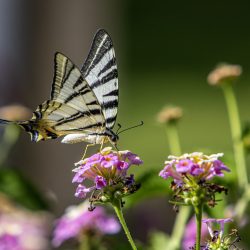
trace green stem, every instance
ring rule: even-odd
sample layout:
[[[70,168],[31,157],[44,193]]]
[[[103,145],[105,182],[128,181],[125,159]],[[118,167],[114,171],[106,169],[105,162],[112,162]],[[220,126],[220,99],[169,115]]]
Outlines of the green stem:
[[[178,132],[176,124],[176,122],[171,122],[166,125],[166,133],[168,138],[170,150],[171,154],[180,155],[181,153],[181,149],[180,145]]]
[[[241,220],[247,208],[248,204],[250,200],[250,186],[248,186],[245,190],[245,191],[242,196],[237,202],[237,203],[235,207],[235,211],[236,217],[240,220]]]
[[[194,249],[199,250],[200,250],[201,236],[201,231],[202,215],[202,211],[203,207],[202,204],[199,205],[194,208],[195,209],[196,221],[196,248]]]
[[[239,184],[242,189],[246,188],[248,184],[248,178],[245,159],[245,155],[243,143],[241,139],[242,134],[241,127],[240,119],[238,109],[236,98],[231,84],[229,84],[225,83],[222,87],[227,106],[230,124],[233,143],[235,159],[237,175]]]
[[[89,250],[91,249],[88,236],[84,235],[82,235],[79,240],[80,242],[79,246],[79,250]]]
[[[180,248],[182,238],[184,233],[185,227],[186,224],[189,216],[190,215],[191,207],[187,206],[182,206],[179,211],[176,217],[176,218],[172,232],[171,237],[171,239],[167,247],[168,250],[175,250]],[[166,132],[168,139],[169,143],[170,151],[172,155],[180,155],[181,153],[181,149],[177,126],[176,122],[171,122],[166,125]]]
[[[173,250],[180,249],[180,246],[183,235],[184,234],[185,226],[187,222],[191,210],[190,208],[192,207],[188,206],[182,206],[177,214],[174,226],[171,236],[171,240],[168,246],[167,247],[168,250]]]
[[[133,250],[137,250],[137,248],[134,242],[127,226],[123,215],[121,205],[121,201],[117,199],[112,202],[112,205],[121,224],[125,233],[130,244]]]
[[[0,164],[1,166],[5,162],[13,146],[14,146],[18,139],[20,134],[20,129],[15,125],[9,125],[5,127],[3,136],[1,144]]]

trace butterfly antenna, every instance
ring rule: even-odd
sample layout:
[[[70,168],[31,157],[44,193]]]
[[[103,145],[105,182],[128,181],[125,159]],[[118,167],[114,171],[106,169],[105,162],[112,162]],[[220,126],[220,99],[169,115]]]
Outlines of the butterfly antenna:
[[[141,123],[131,127],[127,128],[123,130],[118,133],[117,134],[117,135],[125,131],[138,127],[143,125],[144,123],[142,120]]]
[[[117,135],[118,133],[121,128],[122,127],[120,123],[117,124],[118,128],[116,132]]]

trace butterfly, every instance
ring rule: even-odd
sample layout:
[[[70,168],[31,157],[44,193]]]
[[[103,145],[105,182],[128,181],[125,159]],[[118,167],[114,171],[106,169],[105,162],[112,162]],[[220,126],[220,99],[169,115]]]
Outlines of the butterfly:
[[[64,135],[62,142],[67,143],[87,142],[93,144],[102,144],[109,141],[115,145],[118,139],[118,135],[112,131],[116,121],[118,102],[118,74],[114,48],[111,38],[105,30],[102,29],[97,31],[95,36],[89,53],[81,69],[81,70],[67,57],[63,54],[59,52],[55,53],[54,62],[54,75],[50,99],[38,106],[30,120],[16,122],[0,119],[0,124],[4,124],[15,123],[25,129],[31,136],[31,140],[37,142],[41,140],[54,139]]]

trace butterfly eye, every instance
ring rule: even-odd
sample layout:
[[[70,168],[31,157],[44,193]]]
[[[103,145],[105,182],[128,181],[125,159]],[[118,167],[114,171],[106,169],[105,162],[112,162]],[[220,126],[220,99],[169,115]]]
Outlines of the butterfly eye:
[[[111,138],[111,139],[114,143],[118,141],[119,140],[119,136],[117,134],[113,134]]]

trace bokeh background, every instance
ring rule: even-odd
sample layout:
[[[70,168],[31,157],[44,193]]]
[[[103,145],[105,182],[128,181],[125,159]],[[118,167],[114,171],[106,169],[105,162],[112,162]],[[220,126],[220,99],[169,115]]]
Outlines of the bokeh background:
[[[193,1],[128,1],[74,0],[34,1],[0,0],[0,106],[18,103],[33,109],[49,97],[53,74],[53,58],[56,51],[64,52],[77,65],[81,66],[88,53],[94,35],[97,29],[104,28],[110,33],[114,43],[118,63],[120,95],[118,121],[125,128],[136,124],[143,120],[146,125],[126,132],[120,136],[119,148],[132,150],[141,156],[145,164],[136,170],[137,174],[149,168],[161,169],[169,151],[164,129],[156,121],[156,115],[164,105],[173,104],[183,108],[184,116],[179,126],[182,149],[186,152],[201,150],[212,152],[232,152],[232,147],[226,109],[221,91],[208,85],[206,79],[208,72],[219,62],[237,63],[243,66],[243,75],[237,85],[236,92],[240,108],[240,113],[243,123],[250,119],[249,107],[250,81],[250,17],[249,13],[250,3],[246,1],[212,1],[207,2]],[[85,144],[69,145],[61,144],[59,139],[35,144],[31,142],[27,134],[23,133],[8,159],[8,164],[32,181],[50,202],[53,211],[58,217],[68,205],[80,203],[78,199],[74,198],[74,187],[71,183],[73,163],[80,160]],[[145,200],[129,210],[127,216],[135,237],[145,242],[148,232],[155,229],[170,232],[174,217],[174,213],[169,206],[165,198],[156,197]]]

